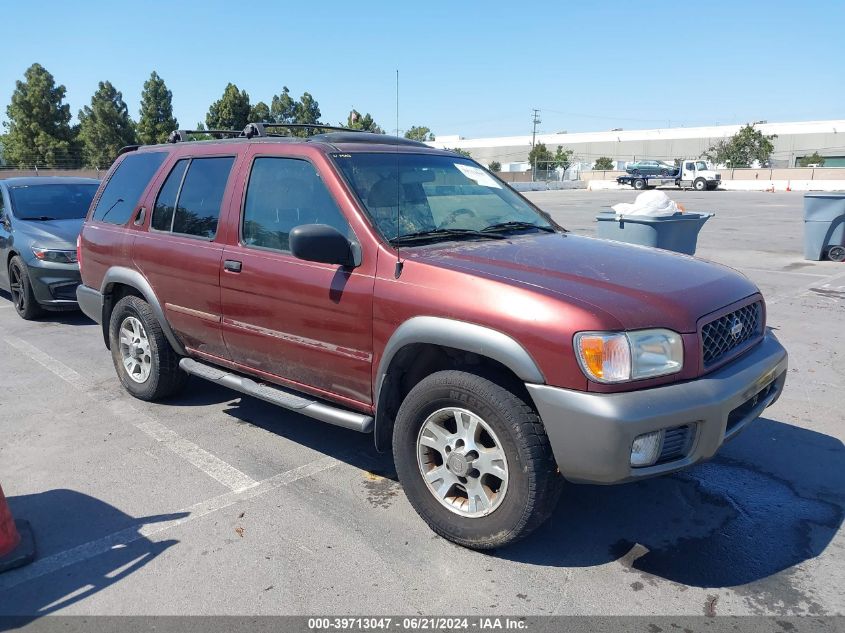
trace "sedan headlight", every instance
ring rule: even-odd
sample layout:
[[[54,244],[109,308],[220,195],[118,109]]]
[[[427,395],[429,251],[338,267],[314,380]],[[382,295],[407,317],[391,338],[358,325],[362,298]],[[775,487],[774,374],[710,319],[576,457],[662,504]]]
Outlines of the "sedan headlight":
[[[40,260],[55,263],[71,264],[77,262],[77,255],[75,250],[48,249],[35,246],[32,246],[32,251],[36,258]]]
[[[683,364],[683,345],[681,337],[678,333],[665,329],[652,329],[627,332],[584,332],[576,334],[574,342],[580,366],[588,378],[603,383],[617,383],[672,374],[681,371]]]

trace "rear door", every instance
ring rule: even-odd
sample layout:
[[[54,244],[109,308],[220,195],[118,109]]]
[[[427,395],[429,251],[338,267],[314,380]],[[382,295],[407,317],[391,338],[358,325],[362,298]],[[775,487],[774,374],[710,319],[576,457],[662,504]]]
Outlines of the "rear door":
[[[165,167],[165,176],[149,204],[151,209],[145,231],[137,231],[133,249],[135,265],[151,284],[172,328],[187,348],[225,358],[227,354],[220,327],[221,316],[219,280],[223,245],[219,219],[231,196],[230,176],[236,161],[235,153],[217,153],[180,154]]]
[[[365,410],[371,404],[372,338],[372,298],[376,257],[365,254],[363,264],[356,269],[299,260],[289,252],[288,236],[292,228],[304,224],[328,224],[357,241],[333,189],[333,173],[324,157],[293,148],[288,156],[273,155],[266,144],[257,144],[251,149],[250,164],[244,167],[245,190],[240,196],[240,214],[237,233],[225,248],[221,283],[224,337],[232,360],[249,369],[308,392],[338,400],[351,407]]]

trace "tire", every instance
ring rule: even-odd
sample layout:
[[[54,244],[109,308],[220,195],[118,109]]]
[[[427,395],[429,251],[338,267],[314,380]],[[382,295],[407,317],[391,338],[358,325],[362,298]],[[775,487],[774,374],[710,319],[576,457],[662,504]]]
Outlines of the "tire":
[[[707,185],[706,181],[702,178],[699,178],[694,181],[693,185],[695,190],[698,191],[703,191],[706,189]]]
[[[661,176],[664,177],[668,177],[669,175],[669,171],[665,169],[662,169],[660,173]]]
[[[629,173],[636,176],[640,174],[639,169],[634,169]]]
[[[461,371],[450,370],[437,372],[425,378],[412,389],[400,406],[393,431],[393,452],[397,473],[412,506],[435,533],[459,545],[475,549],[498,548],[521,539],[545,521],[555,508],[563,481],[558,471],[544,427],[536,412],[520,396],[485,378]],[[477,431],[462,433],[463,427],[473,428]],[[470,490],[481,493],[470,499]]]
[[[164,335],[160,324],[146,301],[136,296],[126,296],[119,301],[112,312],[109,324],[110,347],[114,366],[122,384],[131,395],[144,401],[156,401],[181,391],[189,376],[179,368],[179,357],[172,348]]]
[[[833,246],[828,250],[827,255],[829,260],[836,262],[841,262],[845,261],[845,246]]]
[[[635,190],[644,190],[646,187],[646,182],[643,178],[638,178],[633,181],[633,186]]]
[[[44,310],[35,298],[26,264],[19,256],[15,256],[10,260],[8,273],[9,277],[11,299],[18,315],[25,320],[33,320],[43,315]]]

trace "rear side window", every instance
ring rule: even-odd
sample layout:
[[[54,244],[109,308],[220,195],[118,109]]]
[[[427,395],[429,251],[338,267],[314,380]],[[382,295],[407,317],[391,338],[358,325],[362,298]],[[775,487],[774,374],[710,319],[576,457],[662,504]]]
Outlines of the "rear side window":
[[[355,239],[349,225],[313,165],[305,160],[263,157],[254,161],[247,189],[243,215],[242,240],[245,245],[284,251],[289,251],[288,235],[292,229],[303,224],[328,224],[350,238]]]
[[[160,190],[154,209],[151,225],[154,230],[164,231],[210,239],[215,238],[223,197],[229,176],[235,157],[204,158],[186,159],[177,162]]]
[[[188,159],[183,159],[178,161],[168,176],[157,197],[153,212],[151,223],[152,228],[159,231],[170,231],[172,228],[174,211],[175,211],[177,198],[188,163]]]
[[[119,165],[107,183],[95,207],[92,219],[113,224],[126,224],[145,189],[156,172],[167,156],[167,152],[142,152],[128,155]]]

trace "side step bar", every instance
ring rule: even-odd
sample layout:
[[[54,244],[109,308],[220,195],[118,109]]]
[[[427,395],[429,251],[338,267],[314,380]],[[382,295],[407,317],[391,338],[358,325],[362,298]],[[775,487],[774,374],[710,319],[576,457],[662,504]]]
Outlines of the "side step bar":
[[[289,410],[332,424],[363,433],[372,432],[373,417],[330,405],[275,385],[259,383],[251,379],[190,358],[182,358],[179,363],[180,368],[186,372]]]

